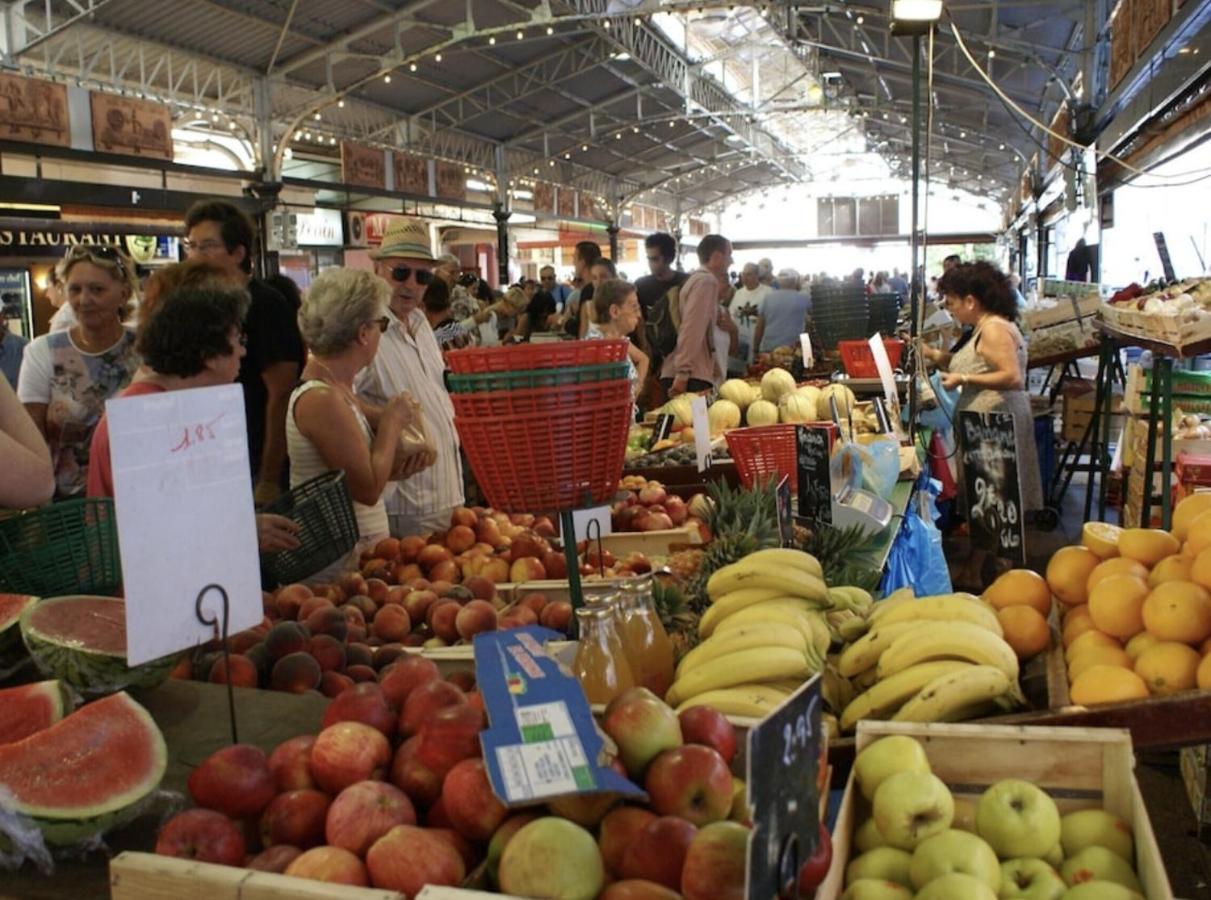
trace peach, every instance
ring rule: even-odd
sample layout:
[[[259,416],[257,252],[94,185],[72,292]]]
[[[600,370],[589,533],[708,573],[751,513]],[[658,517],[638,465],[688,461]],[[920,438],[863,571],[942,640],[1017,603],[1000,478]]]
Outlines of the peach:
[[[533,534],[523,533],[513,537],[511,545],[511,562],[527,556],[538,557],[541,552],[537,539]]]
[[[549,538],[557,536],[558,530],[550,518],[543,516],[536,518],[531,527],[536,535],[541,538]]]
[[[388,590],[380,606],[391,604],[398,605],[402,605],[404,598],[411,591],[407,586],[399,585],[391,585]]]
[[[465,552],[471,549],[476,542],[476,535],[473,529],[464,525],[455,525],[446,535],[446,545],[450,551],[456,554]]]
[[[372,552],[373,556],[382,559],[394,560],[399,557],[401,543],[399,539],[389,537],[381,540],[376,544]]]
[[[245,656],[238,654],[230,654],[226,659],[221,656],[216,660],[209,673],[208,680],[212,683],[229,683],[238,686],[254,688],[258,686],[258,671],[256,665]]]
[[[311,589],[303,584],[290,584],[279,589],[275,598],[275,604],[279,615],[286,619],[296,619],[301,605],[313,595]]]
[[[426,542],[424,538],[419,536],[407,536],[399,540],[399,548],[397,556],[400,562],[407,563],[411,563],[416,561],[419,554],[426,546]]]
[[[310,639],[308,651],[316,660],[322,671],[338,671],[344,668],[346,661],[346,652],[345,645],[334,637],[327,634],[317,634]]]
[[[527,593],[519,602],[517,606],[529,609],[538,616],[547,605],[549,601],[545,594],[538,592]]]
[[[557,579],[562,579],[567,577],[567,559],[561,551],[549,550],[540,558],[548,578]]]
[[[441,597],[453,586],[454,582],[447,580],[443,580],[434,578],[428,589],[432,591],[436,596]]]
[[[356,609],[362,616],[360,623],[350,619],[348,624],[352,627],[365,627],[367,623],[371,622],[377,614],[380,604],[367,595],[358,595],[350,598],[343,610]],[[347,620],[350,615],[347,611]]]
[[[460,636],[457,626],[457,617],[462,608],[455,600],[445,600],[431,607],[429,618],[429,623],[435,635],[448,643],[453,643],[459,640]]]
[[[540,560],[534,556],[523,556],[519,557],[515,555],[509,571],[509,580],[515,583],[520,583],[529,581],[542,580],[548,576]]]
[[[357,604],[359,597],[373,605],[373,601],[363,595],[358,595],[353,597],[344,605],[339,608],[345,619],[348,630],[349,629],[359,628],[364,630],[366,626],[366,619],[364,614]]]
[[[391,587],[383,577],[377,577],[371,578],[367,577],[367,590],[366,595],[375,603],[376,607],[381,607],[386,601]]]
[[[523,607],[515,607],[508,612],[500,616],[497,629],[504,630],[538,624],[538,618],[531,609]]]
[[[309,635],[297,622],[283,621],[274,626],[265,637],[265,646],[271,660],[278,660],[292,653],[300,652],[306,649],[309,641]]]
[[[295,652],[282,657],[273,666],[271,677],[271,686],[276,690],[294,693],[303,693],[318,688],[322,676],[322,672],[318,663],[311,655],[305,652]]]
[[[447,547],[436,544],[429,544],[424,547],[417,556],[416,561],[426,573],[430,572],[438,563],[453,561],[453,555]]]
[[[325,608],[332,608],[336,605],[328,596],[322,595],[315,595],[303,602],[297,613],[297,621],[301,622],[305,622],[308,617],[317,610]]]
[[[326,607],[316,610],[308,616],[305,622],[306,627],[312,635],[321,634],[328,634],[341,641],[345,640],[349,625],[344,613],[341,609],[333,607]]]
[[[412,630],[412,623],[408,612],[403,605],[389,605],[382,608],[374,619],[373,630],[375,635],[385,641],[400,641]]]
[[[377,674],[372,666],[357,664],[346,667],[345,674],[356,682],[375,682],[377,679]]]
[[[493,548],[499,546],[502,536],[500,529],[497,523],[490,519],[484,519],[477,522],[475,528],[477,540]]]
[[[459,637],[469,642],[479,633],[497,629],[497,618],[496,611],[492,604],[484,600],[473,600],[465,606],[459,609],[455,618],[455,627]]]
[[[427,612],[431,605],[437,601],[438,597],[436,593],[431,590],[414,590],[407,593],[403,598],[402,603],[412,622],[418,623],[425,621]]]
[[[462,573],[458,563],[457,564],[452,558],[438,563],[429,570],[430,576],[436,581],[446,581],[452,583],[457,583],[461,581]]]
[[[402,656],[404,652],[402,643],[396,642],[392,642],[383,645],[375,649],[373,653],[372,662],[373,667],[381,673],[383,669],[395,662]]]
[[[488,601],[493,600],[497,594],[494,582],[481,574],[465,578],[462,585],[477,599]]]
[[[539,623],[544,627],[567,634],[571,622],[572,606],[568,601],[555,601],[546,605],[539,616]]]
[[[358,642],[351,642],[346,644],[346,665],[354,665],[373,666],[375,650],[364,643]]]
[[[456,527],[461,526],[470,528],[474,528],[479,520],[477,515],[472,509],[461,506],[454,509],[451,516],[451,526]]]
[[[394,566],[394,561],[390,560],[373,557],[360,565],[360,573],[364,579],[368,581],[372,579],[377,580],[381,580],[389,576]]]
[[[367,590],[367,583],[365,578],[358,572],[347,572],[340,576],[337,582],[338,586],[344,591],[346,597],[361,594],[365,594]]]
[[[420,578],[423,574],[420,566],[414,562],[409,563],[397,562],[392,571],[391,578],[396,584],[403,585],[407,585]]]

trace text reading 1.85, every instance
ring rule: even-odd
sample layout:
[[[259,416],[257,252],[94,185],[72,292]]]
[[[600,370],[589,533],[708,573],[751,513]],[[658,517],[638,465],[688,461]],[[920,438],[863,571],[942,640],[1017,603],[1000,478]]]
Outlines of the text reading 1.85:
[[[171,448],[171,452],[175,453],[191,447],[196,444],[215,439],[214,426],[222,419],[224,414],[220,414],[219,416],[207,423],[184,427],[181,439],[178,444]]]

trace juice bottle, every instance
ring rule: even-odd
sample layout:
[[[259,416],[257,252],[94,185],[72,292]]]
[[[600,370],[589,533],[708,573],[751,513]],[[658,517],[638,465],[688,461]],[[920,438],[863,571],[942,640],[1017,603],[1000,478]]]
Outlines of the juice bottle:
[[[651,575],[631,580],[624,588],[626,628],[626,642],[635,657],[636,681],[662,699],[674,680],[674,648],[655,607]]]
[[[636,684],[639,684],[640,659],[636,651],[638,645],[632,641],[629,633],[627,616],[630,605],[626,592],[626,584],[620,592],[586,597],[585,603],[587,607],[609,609],[615,632],[618,636]]]
[[[591,704],[608,704],[614,697],[635,686],[636,682],[626,657],[621,638],[615,628],[612,609],[598,605],[584,607],[576,611],[579,633],[579,642],[572,670]]]

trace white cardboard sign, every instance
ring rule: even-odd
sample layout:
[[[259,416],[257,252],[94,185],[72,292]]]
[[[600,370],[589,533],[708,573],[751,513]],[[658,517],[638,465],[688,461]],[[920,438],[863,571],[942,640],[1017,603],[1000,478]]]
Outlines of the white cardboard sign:
[[[801,350],[804,369],[809,370],[814,367],[814,355],[812,349],[810,333],[800,333]]]
[[[203,625],[194,614],[198,593],[211,584],[221,584],[229,598],[229,634],[252,627],[262,620],[260,575],[242,390],[237,384],[112,399],[106,404],[125,595],[128,663],[134,666],[213,639],[213,627]],[[221,622],[221,596],[213,590],[203,600],[203,610]]]
[[[702,394],[694,394],[691,400],[692,424],[694,432],[697,468],[700,473],[710,467],[711,445],[711,439],[706,399]]]
[[[589,524],[594,521],[598,522],[600,531],[594,533],[603,537],[612,533],[612,522],[610,506],[601,506],[586,509],[574,510],[572,514],[574,529],[574,537],[577,542],[588,540],[588,534]]]
[[[889,408],[898,408],[897,396],[893,372],[881,333],[877,333],[868,339],[868,340]]]

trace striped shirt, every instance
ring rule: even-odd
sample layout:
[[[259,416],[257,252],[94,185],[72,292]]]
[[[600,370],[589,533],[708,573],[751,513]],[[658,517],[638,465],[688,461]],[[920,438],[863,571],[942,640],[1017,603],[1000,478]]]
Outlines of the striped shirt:
[[[355,382],[356,392],[367,402],[382,405],[391,397],[406,391],[421,405],[428,434],[437,452],[437,460],[434,465],[405,480],[389,482],[383,495],[388,515],[420,520],[444,511],[448,512],[464,503],[458,436],[453,423],[453,406],[443,380],[445,364],[431,327],[420,310],[413,310],[405,323],[389,310],[390,325],[384,334],[374,359],[358,376]]]

